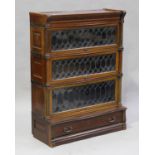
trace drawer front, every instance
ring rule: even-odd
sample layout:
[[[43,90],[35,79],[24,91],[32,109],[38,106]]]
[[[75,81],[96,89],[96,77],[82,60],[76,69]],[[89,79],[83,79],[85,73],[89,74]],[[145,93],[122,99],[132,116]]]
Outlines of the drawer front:
[[[69,123],[65,123],[58,125],[53,126],[52,131],[53,138],[54,138],[67,135],[69,134],[73,134],[84,131],[101,127],[123,122],[123,112],[121,111],[117,112],[116,112],[99,116],[92,118],[82,120],[78,121],[71,122]]]
[[[110,53],[108,54],[104,54],[96,56],[90,56],[79,58],[66,59],[60,60],[56,60],[52,61],[52,67],[51,76],[53,80],[57,80],[62,79],[79,76],[95,74],[109,72],[116,71],[116,53]]]
[[[105,81],[96,83],[82,85],[74,86],[70,86],[63,88],[61,88],[53,89],[51,93],[52,93],[52,113],[62,112],[75,109],[82,108],[95,105],[102,104],[114,103],[115,99],[116,85],[116,80],[109,80]]]
[[[115,25],[113,26],[102,26],[87,28],[82,28],[63,30],[58,30],[52,31],[51,36],[51,50],[53,51],[57,51],[71,49],[79,48],[96,46],[107,45],[116,44],[117,40],[117,26]]]

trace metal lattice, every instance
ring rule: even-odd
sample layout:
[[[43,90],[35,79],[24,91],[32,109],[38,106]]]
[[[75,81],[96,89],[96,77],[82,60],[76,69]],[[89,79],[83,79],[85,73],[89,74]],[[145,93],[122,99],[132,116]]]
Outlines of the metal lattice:
[[[71,59],[61,60],[53,61],[52,68],[52,73],[53,79],[59,79],[71,77],[83,75],[98,73],[109,71],[111,71],[115,70],[116,58],[116,54],[114,53],[112,54],[108,54],[100,56],[90,57],[81,58]]]
[[[69,87],[65,88],[61,88],[54,90],[53,89],[52,96],[52,111],[55,112],[60,112],[72,109],[85,107],[101,103],[107,103],[115,100],[115,81],[113,80],[109,81],[107,81],[100,83],[86,85],[80,86]]]
[[[53,31],[52,34],[52,49],[55,50],[60,50],[77,48],[84,47],[95,46],[112,44],[116,42],[116,27],[114,26],[110,26],[108,27],[100,27],[88,28],[70,29],[71,30]]]

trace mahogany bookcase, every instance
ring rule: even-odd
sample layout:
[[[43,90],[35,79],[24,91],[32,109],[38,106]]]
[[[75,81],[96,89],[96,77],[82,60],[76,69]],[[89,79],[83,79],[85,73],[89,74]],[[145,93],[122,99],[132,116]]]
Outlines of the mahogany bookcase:
[[[122,57],[123,47],[122,42],[123,30],[123,26],[125,11],[108,9],[102,9],[100,10],[65,12],[43,12],[39,13],[31,12],[30,15],[31,65],[32,100],[32,132],[34,137],[51,146],[55,146],[74,141],[111,132],[122,130],[126,128],[126,117],[125,113],[126,109],[121,103],[122,64]]]

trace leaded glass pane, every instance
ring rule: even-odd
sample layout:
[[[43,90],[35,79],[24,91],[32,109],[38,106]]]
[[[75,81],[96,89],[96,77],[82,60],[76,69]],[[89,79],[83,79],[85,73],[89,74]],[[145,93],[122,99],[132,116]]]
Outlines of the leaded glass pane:
[[[61,79],[66,78],[83,75],[99,73],[108,71],[112,71],[115,70],[116,58],[116,54],[114,53],[112,54],[108,54],[100,56],[89,57],[81,58],[67,59],[63,60],[59,60],[53,61],[52,68],[52,73],[53,79]]]
[[[52,34],[52,50],[61,50],[77,48],[84,47],[97,46],[101,45],[105,45],[114,44],[116,41],[116,26],[107,26],[105,27],[100,27],[86,28],[82,28],[66,30],[53,31]]]
[[[52,111],[55,112],[60,112],[77,108],[80,108],[88,106],[95,105],[101,103],[107,103],[115,100],[115,80],[109,80],[111,81],[107,81],[93,84],[84,85],[80,86],[69,87],[56,89],[52,91]]]

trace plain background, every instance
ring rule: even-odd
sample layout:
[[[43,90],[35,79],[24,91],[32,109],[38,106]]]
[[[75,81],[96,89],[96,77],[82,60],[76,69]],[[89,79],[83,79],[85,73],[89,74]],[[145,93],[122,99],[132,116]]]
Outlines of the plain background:
[[[46,0],[42,1],[34,0],[16,0],[16,154],[36,154],[40,155],[44,153],[57,155],[57,154],[70,155],[76,155],[99,154],[104,153],[107,155],[111,155],[116,154],[123,155],[129,153],[129,154],[138,155],[138,117],[139,113],[138,111],[139,85],[138,80],[139,82],[139,65],[138,67],[139,61],[139,49],[138,44],[139,40],[138,36],[139,36],[138,9],[138,0],[110,0],[106,1],[102,0],[98,1],[94,0],[80,0],[76,1],[72,0]],[[32,137],[31,130],[31,107],[30,74],[30,61],[29,26],[29,11],[48,11],[81,10],[100,9],[102,8],[109,8],[122,9],[127,11],[124,24],[124,38],[123,73],[122,104],[128,107],[127,114],[127,120],[128,130],[114,133],[76,142],[58,147],[52,149]]]

